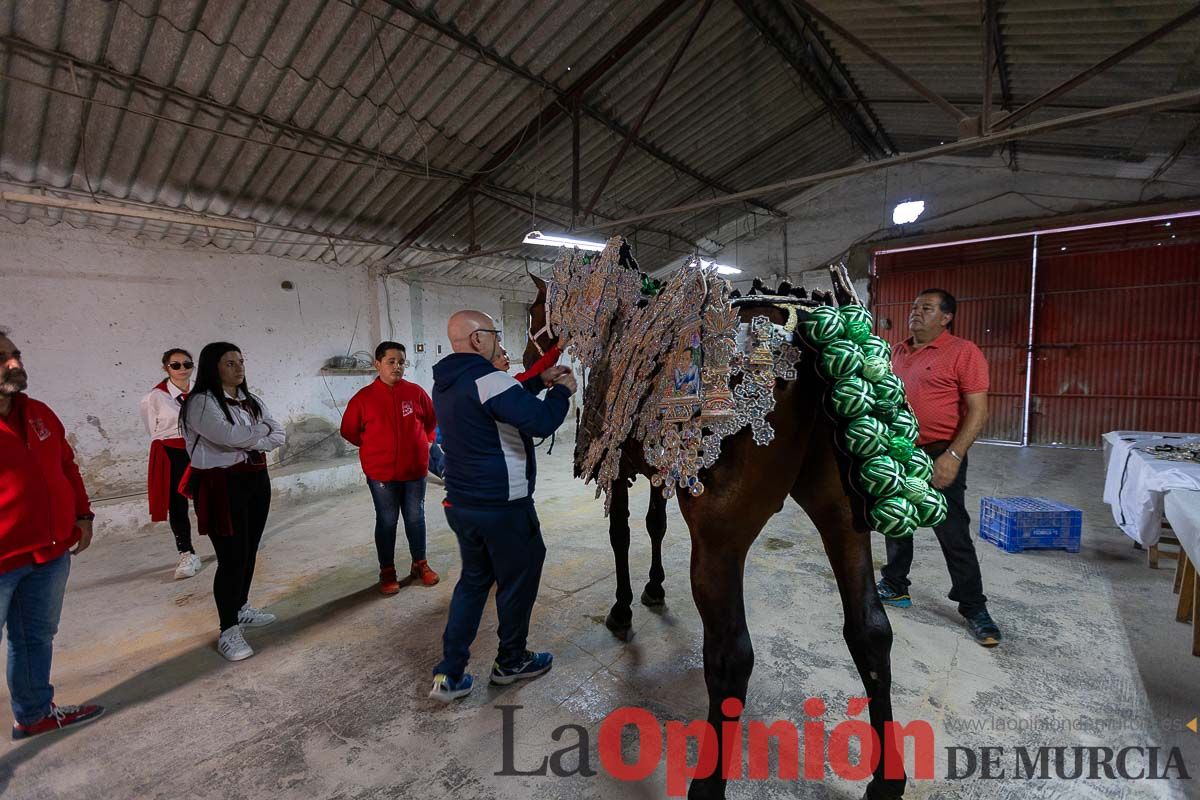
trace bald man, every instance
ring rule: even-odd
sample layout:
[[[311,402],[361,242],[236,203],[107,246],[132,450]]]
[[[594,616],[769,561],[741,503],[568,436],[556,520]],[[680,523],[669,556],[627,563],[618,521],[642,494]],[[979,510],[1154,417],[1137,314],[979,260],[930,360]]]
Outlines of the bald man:
[[[490,676],[490,682],[503,685],[545,674],[552,666],[552,654],[526,650],[530,617],[539,586],[545,550],[533,501],[536,470],[533,438],[550,436],[564,421],[576,383],[568,367],[553,367],[521,383],[492,364],[502,352],[501,333],[490,316],[477,311],[459,311],[449,319],[448,333],[454,353],[434,365],[433,402],[445,449],[446,518],[460,545],[462,569],[452,600],[443,639],[443,659],[435,668],[431,698],[447,703],[470,693],[475,680],[465,670],[492,583],[496,584],[499,648]],[[536,396],[548,388],[545,400]]]

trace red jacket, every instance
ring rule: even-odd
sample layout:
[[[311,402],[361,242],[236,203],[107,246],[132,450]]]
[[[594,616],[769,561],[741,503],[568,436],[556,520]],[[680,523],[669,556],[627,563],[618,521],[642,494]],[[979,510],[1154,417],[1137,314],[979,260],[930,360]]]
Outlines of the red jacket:
[[[7,416],[0,416],[0,574],[34,563],[47,563],[60,557],[80,540],[80,531],[76,525],[77,518],[91,513],[89,499],[62,424],[52,410],[43,403],[18,392]]]
[[[434,438],[436,419],[430,397],[420,386],[402,379],[390,388],[378,378],[357,392],[346,407],[341,423],[341,436],[358,448],[363,471],[369,479],[382,481],[405,481],[423,478],[428,472],[429,448]]]

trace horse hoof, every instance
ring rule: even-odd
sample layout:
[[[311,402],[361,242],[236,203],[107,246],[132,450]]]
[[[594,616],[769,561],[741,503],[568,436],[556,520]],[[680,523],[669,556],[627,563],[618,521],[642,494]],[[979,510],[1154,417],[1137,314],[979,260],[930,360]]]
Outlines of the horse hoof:
[[[605,625],[615,636],[623,641],[628,641],[632,636],[632,613],[627,617],[623,615],[617,616],[611,611],[605,620]]]
[[[640,602],[645,606],[650,607],[661,607],[665,605],[665,593],[661,596],[655,596],[649,593],[648,589],[641,594]]]
[[[900,780],[898,788],[894,782],[880,781],[873,779],[868,785],[864,794],[862,800],[902,800],[905,787],[905,782]],[[887,783],[891,783],[890,787]]]

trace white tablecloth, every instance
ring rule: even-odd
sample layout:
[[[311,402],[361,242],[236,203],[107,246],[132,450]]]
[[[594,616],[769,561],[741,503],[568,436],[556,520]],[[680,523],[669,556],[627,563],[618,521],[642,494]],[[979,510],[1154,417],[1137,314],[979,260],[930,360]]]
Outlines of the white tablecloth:
[[[1164,493],[1171,489],[1200,490],[1200,464],[1160,460],[1134,447],[1164,444],[1180,444],[1200,440],[1200,434],[1116,431],[1103,434],[1107,459],[1104,499],[1112,508],[1114,519],[1125,533],[1145,546],[1155,545],[1160,537]]]
[[[1200,565],[1200,491],[1174,489],[1167,492],[1164,501],[1164,512],[1183,548],[1194,565]]]

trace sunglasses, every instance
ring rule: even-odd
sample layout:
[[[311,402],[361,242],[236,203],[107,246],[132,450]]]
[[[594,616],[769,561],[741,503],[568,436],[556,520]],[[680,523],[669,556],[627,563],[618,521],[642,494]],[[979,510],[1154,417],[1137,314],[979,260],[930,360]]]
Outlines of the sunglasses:
[[[187,370],[193,369],[194,365],[194,361],[187,361],[181,362],[173,361],[168,364],[169,369],[180,370],[182,369]]]

